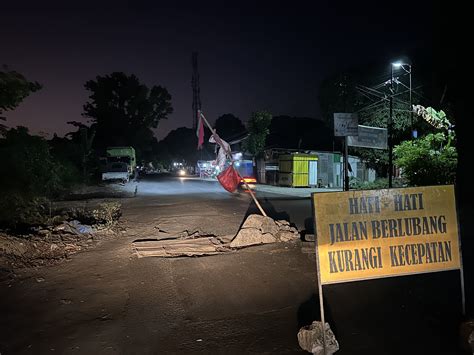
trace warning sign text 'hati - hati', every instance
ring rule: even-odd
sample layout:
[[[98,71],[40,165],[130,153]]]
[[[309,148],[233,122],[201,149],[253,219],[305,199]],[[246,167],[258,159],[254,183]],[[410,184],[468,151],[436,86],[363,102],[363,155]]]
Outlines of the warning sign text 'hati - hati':
[[[457,220],[453,186],[411,188],[323,193],[313,194],[319,262],[322,284],[361,280],[392,276],[440,271],[460,268],[460,263]]]

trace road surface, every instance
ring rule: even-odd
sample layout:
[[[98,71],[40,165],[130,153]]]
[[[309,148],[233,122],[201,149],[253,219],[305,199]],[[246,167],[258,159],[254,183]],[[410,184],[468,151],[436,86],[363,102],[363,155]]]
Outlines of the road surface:
[[[275,244],[247,248],[229,254],[205,257],[164,259],[160,258],[135,258],[130,245],[135,240],[184,231],[224,235],[235,235],[245,216],[257,211],[248,194],[228,194],[217,183],[167,177],[153,177],[138,182],[136,197],[122,199],[124,232],[115,239],[102,243],[95,249],[78,254],[59,266],[19,271],[17,280],[12,283],[1,282],[0,354],[138,354],[195,353],[218,354],[272,353],[284,354],[303,353],[298,345],[296,335],[299,328],[320,317],[317,293],[315,259],[311,243]],[[340,344],[340,354],[457,354],[460,310],[459,272],[454,271],[430,274],[324,286],[326,316]],[[288,219],[302,230],[312,230],[310,199],[290,198],[269,194],[258,196],[271,217]]]

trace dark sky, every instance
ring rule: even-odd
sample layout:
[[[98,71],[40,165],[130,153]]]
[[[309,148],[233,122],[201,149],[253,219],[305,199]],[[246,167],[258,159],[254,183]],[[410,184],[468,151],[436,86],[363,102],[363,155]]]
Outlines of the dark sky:
[[[17,1],[15,5],[0,5],[0,65],[4,64],[43,84],[43,89],[27,98],[15,111],[6,113],[8,126],[25,125],[35,132],[55,132],[61,135],[71,130],[66,121],[81,120],[82,106],[89,96],[83,86],[87,80],[116,71],[136,74],[142,82],[150,86],[156,84],[164,86],[171,92],[174,111],[168,120],[160,122],[156,135],[161,139],[171,130],[181,126],[192,127],[191,53],[198,50],[203,111],[211,121],[225,113],[233,113],[245,122],[253,110],[266,109],[276,115],[319,117],[317,97],[318,85],[324,76],[347,67],[379,61],[383,63],[416,50],[430,52],[433,38],[432,2],[346,1],[286,1],[284,6],[274,2],[237,2],[121,1],[63,1],[59,2]]]

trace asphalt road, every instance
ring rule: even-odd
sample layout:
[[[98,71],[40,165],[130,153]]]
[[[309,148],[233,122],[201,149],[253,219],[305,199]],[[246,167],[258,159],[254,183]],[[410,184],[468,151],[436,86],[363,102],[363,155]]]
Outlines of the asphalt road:
[[[234,235],[247,215],[257,210],[247,193],[229,194],[216,183],[165,177],[150,177],[137,183],[136,197],[122,199],[124,231],[120,237],[100,244],[97,248],[74,256],[70,261],[54,267],[19,271],[17,281],[12,284],[1,283],[0,324],[0,354],[109,354],[204,353],[208,354],[279,353],[284,354],[301,353],[296,336],[299,327],[319,318],[315,261],[312,244],[306,243],[267,245],[243,249],[229,254],[196,258],[137,258],[132,255],[131,244],[136,239],[153,237],[185,230],[220,235]],[[461,318],[459,271],[430,274],[324,286],[326,316],[340,344],[340,354],[459,354],[458,329]],[[265,209],[275,219],[285,218],[296,224],[300,230],[312,230],[310,199],[289,198],[276,195],[259,195]],[[124,188],[133,193],[136,186],[129,184]]]

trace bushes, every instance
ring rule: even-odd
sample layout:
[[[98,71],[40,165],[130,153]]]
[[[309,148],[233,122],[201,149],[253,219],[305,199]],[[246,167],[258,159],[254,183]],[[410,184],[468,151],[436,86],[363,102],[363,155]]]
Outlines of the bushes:
[[[27,224],[42,224],[47,215],[47,199],[57,196],[67,183],[71,181],[74,171],[72,167],[60,164],[52,157],[47,141],[39,136],[30,135],[26,127],[17,127],[4,132],[4,138],[0,140],[0,156],[1,160],[0,181],[0,226],[12,228]]]
[[[4,139],[0,140],[0,155],[1,159],[0,190],[3,192],[18,192],[25,196],[50,196],[56,192],[60,187],[59,165],[55,162],[50,153],[48,144],[44,139],[38,136],[29,135],[28,130],[24,127],[19,127],[5,132]]]
[[[457,151],[450,143],[452,137],[444,133],[436,133],[414,140],[404,142],[394,148],[395,164],[403,170],[403,175],[408,180],[409,184],[414,186],[433,185],[451,184],[455,182],[457,162]]]
[[[350,188],[352,189],[361,190],[384,189],[388,188],[388,178],[377,178],[374,182],[362,181],[356,177],[351,177],[350,182]],[[406,183],[405,179],[395,178],[393,180],[393,187],[397,188],[400,187],[404,187]]]
[[[49,214],[49,202],[46,198],[40,197],[25,196],[17,192],[2,192],[2,197],[0,200],[0,227],[19,229],[33,225],[41,225],[47,223]]]

